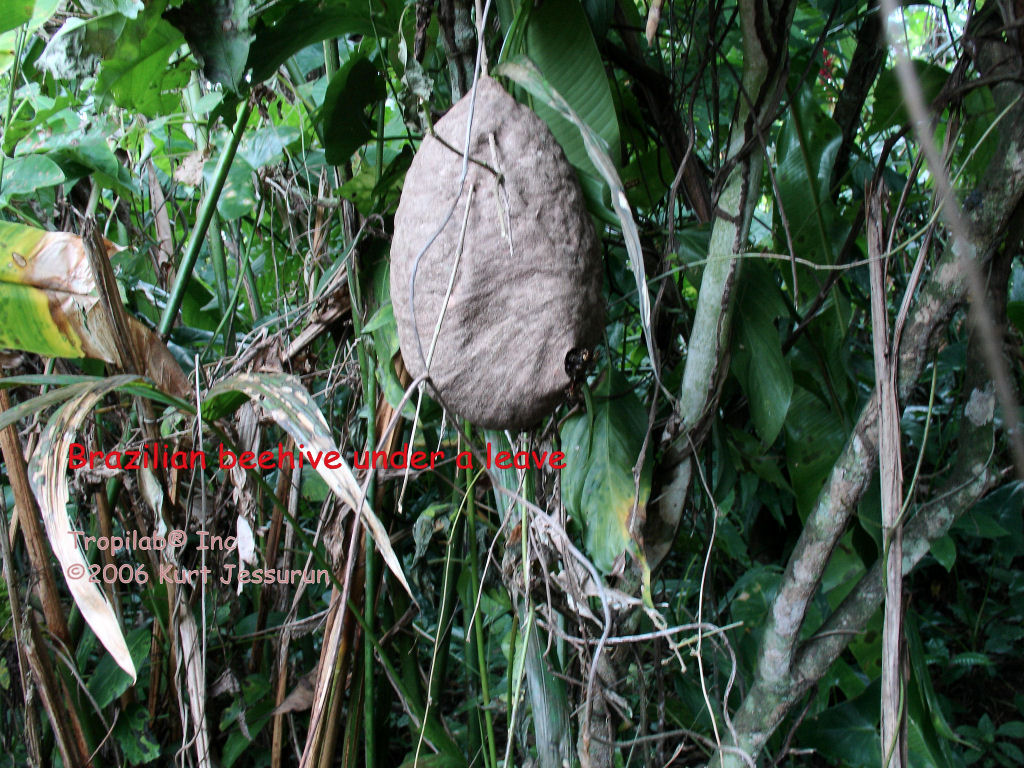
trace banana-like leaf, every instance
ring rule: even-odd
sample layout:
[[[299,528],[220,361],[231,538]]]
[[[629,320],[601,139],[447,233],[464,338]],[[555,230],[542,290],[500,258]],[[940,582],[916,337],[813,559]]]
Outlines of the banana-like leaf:
[[[69,495],[66,477],[70,451],[77,430],[84,419],[104,396],[122,386],[139,379],[133,376],[118,376],[103,380],[69,385],[66,389],[72,391],[71,397],[50,419],[41,437],[38,447],[28,463],[29,481],[39,506],[48,540],[62,570],[70,592],[83,617],[119,666],[135,681],[136,670],[124,635],[112,606],[98,586],[89,581],[89,564],[76,539],[70,532],[79,528],[71,522],[67,509]]]
[[[560,93],[578,116],[602,139],[602,144],[610,158],[617,163],[619,158],[619,126],[609,80],[584,9],[579,0],[546,0],[531,8],[525,36],[525,52],[555,90]],[[547,104],[537,104],[536,108],[562,146],[570,163],[592,176],[596,173],[596,165],[571,122],[558,114],[550,114]]]
[[[26,226],[0,221],[0,346],[55,357],[83,358],[88,357],[119,364],[122,358],[99,298],[89,261],[81,237],[65,232],[51,232]],[[133,318],[129,317],[129,330],[146,366],[145,372],[164,391],[180,395],[188,393],[187,379],[157,335]],[[120,248],[104,240],[108,256]]]
[[[208,409],[219,414],[223,399],[233,403],[232,394],[240,392],[261,405],[274,420],[293,438],[303,453],[322,456],[332,451],[339,452],[325,419],[312,397],[296,378],[285,374],[241,373],[221,381],[212,387],[203,406],[204,415]],[[366,501],[365,496],[349,465],[342,460],[334,467],[328,467],[324,461],[318,461],[315,469],[335,494],[346,504],[358,513],[369,530],[385,562],[411,597],[412,592],[386,530]]]
[[[629,385],[624,379],[610,370],[593,393],[594,406],[591,412],[570,417],[562,427],[561,434],[566,466],[562,473],[563,500],[569,513],[583,525],[586,552],[604,574],[612,571],[619,556],[628,551],[643,563],[643,552],[633,534],[634,522],[631,518],[635,507],[640,516],[644,515],[651,488],[652,463],[649,450],[637,484],[632,471],[639,458],[647,428],[647,416],[643,406],[631,390],[621,394]]]
[[[552,86],[532,62],[527,57],[519,56],[501,63],[494,71],[495,75],[509,78],[575,125],[581,136],[588,155],[610,188],[612,204],[620,221],[630,263],[636,281],[641,322],[653,370],[657,378],[658,367],[651,329],[651,308],[642,253],[638,231],[623,185],[614,164],[603,147],[604,141],[573,109],[569,104]]]

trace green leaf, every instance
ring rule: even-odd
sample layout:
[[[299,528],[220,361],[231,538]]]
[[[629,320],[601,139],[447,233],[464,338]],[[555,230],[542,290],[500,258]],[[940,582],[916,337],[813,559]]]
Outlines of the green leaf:
[[[230,167],[222,190],[217,202],[217,209],[224,221],[232,221],[252,212],[256,205],[256,194],[252,179],[254,170],[244,158],[236,155]],[[214,163],[206,163],[203,170],[203,174],[208,188],[212,185],[216,169]]]
[[[956,547],[952,537],[946,535],[933,542],[931,546],[930,551],[933,556],[948,572],[951,571],[956,559]]]
[[[347,163],[354,152],[372,136],[372,126],[365,108],[381,100],[386,95],[386,81],[377,66],[367,55],[357,54],[349,58],[331,79],[318,118],[320,129],[328,162],[335,165]]]
[[[28,22],[32,18],[35,7],[33,0],[0,0],[0,32],[5,32]]]
[[[180,30],[197,59],[203,63],[205,76],[212,82],[221,84],[229,92],[238,93],[246,67],[252,36],[249,29],[250,0],[190,0],[178,7],[169,9],[163,17]]]
[[[316,470],[309,466],[304,466],[301,471],[302,475],[301,494],[303,499],[318,504],[323,503],[330,494],[330,490],[324,481],[316,471]]]
[[[785,425],[786,433],[786,453],[791,482],[797,498],[799,512],[804,515],[811,509],[827,477],[847,438],[847,431],[840,420],[828,406],[808,391],[797,384],[794,389]]]
[[[874,107],[867,131],[869,135],[906,124],[909,120],[897,73],[892,69],[887,69],[879,75],[874,88]],[[923,92],[922,96],[926,104],[930,104],[937,96],[950,77],[950,73],[937,65],[921,60],[913,60],[913,65]]]
[[[110,655],[106,654],[100,658],[93,673],[88,679],[88,689],[97,706],[104,709],[132,685],[132,678],[121,669]],[[148,656],[152,639],[152,631],[150,627],[141,627],[128,632],[126,640],[131,656],[137,668],[141,669]]]
[[[374,30],[368,4],[355,2],[351,3],[341,2],[321,3],[312,1],[292,3],[272,24],[262,17],[257,20],[253,42],[250,48],[247,66],[252,69],[251,80],[253,84],[261,82],[274,74],[289,57],[308,46],[330,38],[355,34],[374,35]]]
[[[606,72],[585,14],[579,0],[547,0],[531,10],[526,32],[525,48],[527,54],[550,84],[566,101],[573,110],[603,141],[605,150],[617,165],[619,158],[619,132],[618,121]],[[593,177],[598,173],[576,128],[557,111],[542,103],[537,103],[534,110],[546,122],[573,165]]]
[[[801,746],[813,748],[823,756],[836,764],[852,768],[873,768],[881,763],[880,747],[877,728],[880,690],[880,681],[876,680],[859,696],[805,720],[797,730],[797,739]]]
[[[904,620],[904,632],[907,643],[907,656],[910,668],[910,684],[907,690],[908,712],[912,727],[918,730],[921,742],[919,751],[926,753],[931,763],[935,765],[954,765],[950,741],[960,741],[946,721],[943,714],[939,698],[934,689],[928,668],[926,655],[919,631],[919,622],[915,612],[909,610]]]
[[[180,64],[169,66],[170,57],[184,42],[181,33],[159,15],[164,3],[151,4],[136,20],[127,23],[114,51],[103,63],[96,84],[98,93],[111,94],[119,106],[136,110],[150,118],[179,111],[181,90],[188,81],[188,69]]]
[[[149,714],[145,704],[139,703],[131,706],[117,721],[113,728],[112,735],[130,765],[145,765],[151,763],[160,756],[160,745],[149,728]]]
[[[53,387],[41,395],[19,402],[0,414],[0,430],[16,423],[22,419],[64,402],[79,393],[80,387],[71,386],[100,382],[108,377],[57,375],[25,375],[0,378],[0,387],[5,388],[18,386],[43,387]],[[194,412],[194,408],[188,403],[159,391],[150,381],[131,376],[121,376],[115,390],[136,396],[145,397],[186,412]]]
[[[824,264],[832,264],[846,231],[836,232],[837,215],[830,188],[835,157],[841,142],[841,128],[824,111],[809,89],[804,89],[799,94],[782,128],[777,143],[778,159],[775,173],[778,190],[775,230],[778,234],[779,248],[788,252],[790,241],[796,254],[805,259]],[[797,267],[801,297],[810,298],[816,297],[825,276],[807,267]],[[789,233],[789,240],[785,236],[782,218],[783,213]]]
[[[1024,722],[1018,721],[1012,721],[1003,724],[998,727],[996,731],[997,735],[1005,736],[1009,738],[1024,740]]]
[[[30,194],[39,189],[53,186],[63,183],[66,177],[58,165],[47,157],[35,154],[6,159],[3,168],[2,188],[0,188],[0,203],[6,202],[13,196]]]
[[[24,24],[26,33],[31,33],[43,25],[57,10],[60,0],[38,0],[34,3],[30,0],[0,0],[0,74],[4,73],[13,63],[19,29]],[[30,14],[25,17],[26,10]]]
[[[95,14],[117,13],[132,19],[136,18],[139,12],[144,10],[144,3],[140,0],[79,0],[84,11],[88,13]]]
[[[377,377],[387,401],[393,408],[397,408],[404,395],[404,389],[394,369],[392,361],[399,349],[399,344],[392,303],[388,301],[378,309],[363,328],[362,333],[371,335],[378,362],[377,369]],[[411,418],[415,413],[414,397],[405,403],[404,413]]]
[[[633,509],[637,507],[641,519],[650,493],[652,464],[649,450],[637,483],[633,474],[647,431],[647,412],[622,376],[610,369],[593,393],[593,412],[570,417],[563,426],[561,434],[566,466],[562,473],[562,490],[566,508],[583,526],[586,551],[598,569],[605,573],[612,572],[617,559],[626,551],[641,559],[642,554],[631,531]]]
[[[74,180],[86,175],[92,175],[94,181],[126,197],[138,194],[136,181],[131,172],[120,163],[108,143],[108,132],[113,127],[101,121],[91,124],[83,122],[79,124],[76,117],[68,110],[64,110],[45,124],[44,130],[38,130],[19,143],[19,154],[44,154],[51,160],[58,164],[68,180]]]
[[[765,624],[765,618],[768,614],[781,580],[781,575],[779,566],[755,565],[741,576],[733,585],[727,597],[731,620],[743,622],[745,635],[752,632],[760,633]]]
[[[1007,314],[1008,318],[1016,328],[1019,333],[1024,333],[1024,301],[1012,301],[1007,303]]]
[[[247,133],[239,150],[238,155],[245,158],[252,168],[258,169],[268,165],[276,164],[282,160],[285,148],[294,142],[298,141],[301,136],[301,130],[297,127],[286,125],[276,125],[271,123],[263,127]]]
[[[793,394],[794,384],[792,370],[782,354],[781,341],[774,321],[786,312],[770,272],[751,264],[743,279],[737,302],[736,333],[734,340],[734,365],[741,384],[748,397],[754,427],[765,446],[772,445],[785,422]]]

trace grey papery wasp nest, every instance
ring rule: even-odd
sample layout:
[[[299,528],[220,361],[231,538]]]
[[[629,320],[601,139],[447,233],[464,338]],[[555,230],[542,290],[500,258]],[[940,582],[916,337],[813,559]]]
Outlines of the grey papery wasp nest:
[[[545,123],[487,76],[477,84],[468,176],[459,190],[471,93],[462,98],[435,126],[436,137],[427,135],[412,162],[396,214],[391,254],[391,294],[403,358],[410,373],[417,377],[427,370],[436,393],[446,408],[478,425],[502,430],[533,427],[563,400],[570,380],[565,367],[569,351],[590,347],[598,341],[604,324],[601,251],[575,173]],[[410,278],[417,261],[414,293],[416,325],[412,317]]]

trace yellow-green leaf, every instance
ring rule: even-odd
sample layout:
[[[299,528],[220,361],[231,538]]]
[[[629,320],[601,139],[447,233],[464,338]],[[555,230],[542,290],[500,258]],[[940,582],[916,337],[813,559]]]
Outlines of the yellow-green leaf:
[[[123,360],[98,295],[93,274],[81,237],[65,232],[53,232],[0,221],[0,347],[31,352],[51,357],[93,358],[120,365]],[[129,317],[127,329],[144,368],[140,373],[149,376],[163,392],[181,396],[189,393],[187,379],[165,345],[156,334],[134,318]],[[108,255],[120,250],[114,244],[104,241]]]
[[[643,559],[642,548],[634,532],[640,529],[650,492],[652,464],[649,453],[637,479],[632,472],[639,459],[647,428],[647,416],[644,408],[624,378],[610,370],[593,393],[593,411],[568,418],[561,431],[566,467],[562,473],[563,500],[569,513],[583,525],[585,549],[597,568],[606,574],[613,570],[617,559],[627,551],[639,560]]]
[[[119,360],[108,333],[98,330],[94,310],[98,302],[93,277],[81,239],[70,233],[52,232],[0,221],[0,347],[22,350],[53,357],[91,357],[111,362]],[[116,248],[111,244],[108,249],[113,252]]]

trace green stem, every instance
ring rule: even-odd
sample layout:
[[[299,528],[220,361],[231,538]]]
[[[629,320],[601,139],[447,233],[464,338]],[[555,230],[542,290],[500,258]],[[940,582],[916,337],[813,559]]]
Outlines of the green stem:
[[[205,361],[222,330],[224,330],[225,340],[225,350],[229,349],[229,338],[233,347],[233,338],[232,324],[235,314],[235,310],[243,283],[242,275],[238,274],[232,294],[223,311],[221,319],[201,355],[201,360]],[[251,259],[251,249],[253,238],[251,238],[247,244],[243,261],[246,267],[250,267]],[[256,226],[258,226],[263,210],[263,202],[261,199],[256,217]]]
[[[482,620],[474,614],[477,603],[475,591],[480,582],[478,543],[476,531],[476,520],[474,490],[474,482],[470,475],[472,470],[468,469],[464,471],[467,490],[466,517],[467,523],[467,545],[469,553],[471,574],[470,585],[471,599],[465,601],[465,607],[469,614],[468,621],[472,622],[472,643],[474,647],[481,691],[481,707],[483,712],[487,742],[487,768],[497,768],[497,751],[492,712],[490,706],[489,680],[486,659]],[[466,435],[470,434],[470,426],[468,421],[465,425]]]
[[[300,102],[303,106],[312,123],[312,117],[316,110],[316,106],[313,103],[299,88],[305,82],[301,72],[293,56],[284,63],[289,76],[292,81],[291,85],[293,94]]]
[[[213,233],[210,242],[218,302],[221,312],[226,312],[228,299],[227,271],[219,217],[214,210],[211,226]],[[196,106],[202,97],[198,72],[194,72],[184,93],[184,100],[189,113],[195,134],[195,147],[200,152],[205,153],[209,145],[209,136],[204,114],[198,112]],[[231,354],[233,350],[233,344],[226,339],[225,352]]]
[[[426,740],[447,757],[458,760],[462,757],[461,751],[438,721],[418,699],[413,690],[397,672],[379,643],[378,639],[350,599],[348,606],[354,618],[364,632],[364,636],[376,653],[380,663],[395,687],[414,724],[422,729]]]
[[[214,212],[211,221],[211,228],[213,232],[210,242],[216,286],[218,305],[223,313],[227,308],[228,295],[226,258],[221,237],[221,224],[218,213]],[[226,350],[230,355],[231,349]]]
[[[238,109],[236,120],[229,142],[220,156],[215,170],[213,182],[208,189],[204,198],[184,256],[179,266],[174,286],[160,321],[158,329],[161,336],[166,339],[181,306],[187,286],[212,219],[229,170],[235,156],[243,133],[252,110],[252,103],[247,99]]]
[[[258,291],[255,275],[252,269],[252,260],[248,257],[242,260],[243,278],[249,302],[250,313],[254,325],[259,323],[263,317],[263,310]],[[239,224],[237,231],[237,240],[240,242],[242,238],[241,228]],[[250,247],[253,238],[250,238],[249,245]]]
[[[17,81],[20,74],[20,66],[26,34],[26,28],[23,24],[18,30],[16,42],[16,47],[14,59],[11,71],[10,87],[8,95],[4,125],[10,125],[11,118],[13,111],[14,94],[17,89]],[[0,191],[2,191],[3,172],[6,158],[5,152],[0,151]],[[13,153],[13,146],[11,150]]]
[[[364,696],[363,700],[364,724],[364,746],[365,764],[367,768],[373,768],[376,764],[376,739],[374,709],[375,701],[374,690],[374,657],[373,650],[369,643],[364,643]],[[367,425],[367,442],[368,450],[372,450],[376,442],[376,381],[372,361],[362,349],[364,345],[360,344],[360,362],[364,385],[364,399],[368,410]],[[372,629],[374,625],[375,605],[376,566],[373,539],[368,530],[365,536],[365,591],[364,608],[366,625]],[[376,508],[375,485],[372,481],[367,489],[367,501],[371,508]]]

